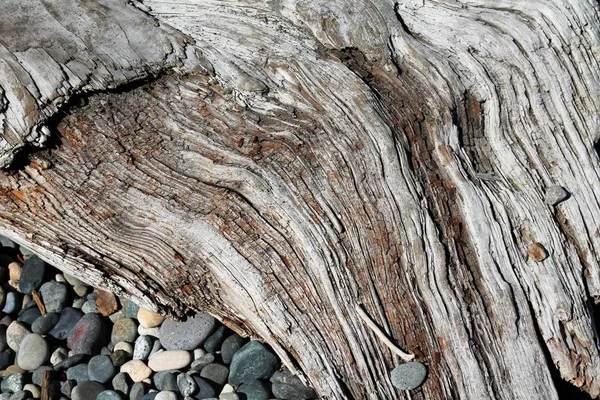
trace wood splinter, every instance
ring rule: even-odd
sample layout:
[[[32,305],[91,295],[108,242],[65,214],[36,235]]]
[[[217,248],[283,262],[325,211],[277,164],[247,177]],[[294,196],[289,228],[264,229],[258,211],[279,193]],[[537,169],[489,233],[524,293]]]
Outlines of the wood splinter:
[[[383,342],[393,352],[399,356],[403,360],[407,362],[411,361],[415,358],[414,354],[407,353],[402,350],[395,345],[363,309],[359,303],[355,304],[355,309],[361,318],[367,325]]]

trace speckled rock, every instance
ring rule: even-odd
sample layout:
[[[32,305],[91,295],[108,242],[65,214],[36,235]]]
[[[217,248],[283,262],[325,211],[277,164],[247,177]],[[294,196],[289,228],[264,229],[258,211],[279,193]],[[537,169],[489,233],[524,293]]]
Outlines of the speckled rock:
[[[279,362],[276,356],[272,353],[261,343],[257,341],[250,341],[234,354],[230,368],[229,383],[235,386],[237,386],[249,380],[256,379],[267,379],[272,376],[278,366]]]
[[[96,400],[122,400],[122,398],[121,394],[116,391],[112,390],[105,390],[100,393],[97,396]]]
[[[170,320],[165,320],[162,324],[160,330],[160,339],[161,343],[165,349],[173,350],[177,349],[184,350],[193,350],[201,346],[205,340],[209,337],[216,327],[216,319],[209,315],[204,313],[199,313],[192,317],[188,318],[187,320],[182,322]]]
[[[25,378],[23,374],[19,373],[14,374],[10,375],[3,379],[0,385],[0,388],[3,392],[14,393],[24,389],[23,388],[25,383]]]
[[[133,355],[133,359],[146,360],[149,356],[152,349],[153,341],[151,337],[145,335],[137,338],[135,344]]]
[[[133,319],[129,318],[125,318],[119,320],[114,323],[111,336],[111,342],[115,344],[122,341],[127,342],[134,342],[137,336],[137,323]]]
[[[392,370],[390,377],[393,385],[399,389],[408,390],[412,390],[422,385],[427,376],[427,368],[422,362],[409,362],[407,363],[401,364]]]
[[[129,392],[131,386],[129,382],[128,375],[120,372],[114,376],[111,383],[114,390],[123,395],[124,396],[128,396]]]
[[[99,350],[104,344],[103,338],[104,334],[103,329],[103,323],[101,315],[93,313],[91,314],[85,314],[77,323],[73,329],[69,334],[67,342],[68,347],[72,350],[73,354],[93,354],[95,350]]]
[[[67,288],[65,284],[54,281],[50,281],[43,284],[40,289],[40,293],[42,297],[43,301],[45,307],[47,312],[59,312],[66,306],[68,299],[68,295]]]
[[[237,390],[237,394],[244,394],[246,399],[247,400],[269,400],[271,396],[268,386],[264,383],[258,380],[248,380],[241,385]]]
[[[17,321],[13,321],[8,327],[6,333],[6,338],[8,346],[14,351],[18,351],[21,343],[24,338],[29,334],[31,334],[31,332],[26,325],[22,323]]]

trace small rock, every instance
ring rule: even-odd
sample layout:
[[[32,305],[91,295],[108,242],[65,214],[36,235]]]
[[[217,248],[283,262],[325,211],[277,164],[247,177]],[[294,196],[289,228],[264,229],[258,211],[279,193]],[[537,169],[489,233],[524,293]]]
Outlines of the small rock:
[[[138,325],[138,333],[141,337],[141,335],[147,336],[151,336],[155,338],[159,338],[160,336],[160,327],[148,328],[146,328],[140,325],[139,327]]]
[[[88,368],[88,364],[79,364],[74,366],[67,369],[66,373],[67,379],[71,380],[75,380],[79,384],[85,381],[89,381]]]
[[[95,313],[99,313],[99,309],[97,305],[96,304],[95,300],[88,300],[82,305],[81,310],[86,314]]]
[[[161,371],[181,369],[189,365],[192,358],[190,353],[186,351],[182,350],[167,350],[155,354],[149,358],[148,365],[152,370],[156,372]]]
[[[152,349],[149,356],[150,357],[156,353],[162,350],[163,350],[162,346],[159,339],[155,339],[153,342]]]
[[[126,300],[124,307],[125,311],[126,317],[131,318],[137,318],[139,307],[136,303],[130,300]]]
[[[237,386],[249,380],[256,379],[268,379],[277,369],[279,362],[276,356],[268,350],[266,346],[257,341],[250,341],[234,354],[230,368],[229,383],[235,386]]]
[[[198,360],[199,358],[203,356],[207,353],[204,349],[201,348],[193,350],[193,354],[194,360]]]
[[[18,316],[17,321],[22,322],[29,326],[31,326],[35,320],[41,316],[41,314],[38,308],[34,308],[26,308],[19,312]]]
[[[148,377],[152,374],[152,370],[141,361],[139,360],[131,360],[121,366],[120,372],[127,373],[130,377],[133,382],[140,382]]]
[[[136,340],[134,349],[133,354],[133,359],[146,360],[149,356],[152,349],[153,341],[151,337],[143,335],[145,336],[139,336]]]
[[[149,310],[143,308],[139,308],[137,315],[137,318],[141,326],[148,328],[153,328],[161,325],[165,318],[159,314]]]
[[[229,373],[229,369],[223,365],[213,363],[208,365],[201,370],[200,376],[217,385],[220,386],[224,385],[227,381]]]
[[[44,371],[53,371],[53,368],[49,366],[45,365],[39,367],[34,371],[33,372],[31,377],[32,383],[38,386],[42,386],[43,375]]]
[[[65,396],[68,398],[70,397],[73,390],[77,383],[73,380],[69,380],[62,382],[60,386],[60,392]],[[62,396],[61,399],[63,399]]]
[[[0,370],[4,370],[12,364],[15,360],[15,353],[12,349],[8,349],[1,353],[0,354]]]
[[[18,351],[21,343],[25,336],[32,333],[25,325],[17,321],[13,321],[8,327],[6,333],[6,338],[8,346],[14,351]]]
[[[70,285],[74,287],[77,286],[89,286],[89,285],[69,274],[65,273],[63,274],[65,279]]]
[[[114,323],[111,336],[111,343],[117,343],[122,341],[129,342],[134,342],[137,336],[137,324],[133,319],[129,318],[125,318],[119,320]]]
[[[123,365],[129,361],[131,357],[131,355],[125,351],[123,350],[115,350],[110,356],[112,362],[115,367],[119,367]]]
[[[213,353],[219,350],[228,333],[228,329],[224,326],[220,326],[212,335],[207,338],[203,345],[205,350],[210,353]]]
[[[0,353],[8,348],[8,346],[6,334],[7,327],[3,325],[0,325]]]
[[[155,398],[155,400],[177,400],[177,395],[175,392],[171,391],[162,391],[158,392]]]
[[[531,259],[537,262],[541,262],[548,258],[549,254],[545,247],[539,243],[534,243],[529,246],[529,248],[528,252]]]
[[[215,355],[211,353],[207,353],[198,359],[193,362],[192,363],[190,367],[191,369],[196,371],[200,371],[205,367],[215,361]]]
[[[36,334],[29,334],[23,338],[20,345],[17,360],[18,365],[25,370],[32,371],[44,364],[48,360],[50,353],[49,347],[44,338]]]
[[[36,398],[40,398],[41,392],[40,387],[34,384],[29,383],[29,384],[24,385],[24,386],[23,390],[30,393],[30,397]]]
[[[55,279],[57,282],[66,283],[66,280],[63,274],[59,273],[55,275]]]
[[[238,400],[240,399],[238,395],[235,393],[221,393],[219,396],[219,400]]]
[[[9,397],[9,400],[25,400],[31,398],[30,393],[23,390],[16,392]]]
[[[221,356],[224,364],[230,364],[233,358],[233,355],[242,347],[244,343],[244,339],[238,335],[234,333],[225,339],[221,347]]]
[[[392,384],[396,387],[403,390],[412,390],[422,385],[427,376],[427,368],[422,362],[408,362],[397,366],[390,374]]]
[[[48,334],[53,337],[59,340],[65,340],[68,336],[72,329],[74,328],[84,315],[81,311],[75,308],[70,307],[66,307],[61,311],[59,319],[56,325],[52,328]]]
[[[54,366],[54,371],[59,371],[67,369],[72,367],[73,366],[80,364],[86,360],[87,359],[87,355],[83,354],[76,354],[65,359]]]
[[[71,394],[71,400],[96,400],[99,394],[105,390],[105,387],[101,384],[97,382],[89,381],[79,383],[72,391]]]
[[[112,380],[112,385],[113,389],[124,396],[128,396],[130,387],[129,381],[126,374],[124,373],[117,373]]]
[[[248,400],[268,400],[271,398],[269,389],[264,383],[258,380],[251,379],[243,383],[237,390],[237,394],[245,394],[245,398]]]
[[[60,314],[54,312],[50,312],[39,317],[35,320],[31,326],[32,332],[40,335],[44,335],[48,333],[51,329],[55,327],[59,320]]]
[[[21,373],[16,373],[8,376],[3,379],[0,385],[0,389],[5,393],[14,393],[24,389],[23,388],[25,383],[24,375]]]
[[[121,350],[126,352],[131,356],[133,356],[134,352],[134,348],[131,344],[127,342],[122,341],[117,343],[114,346],[113,351]]]
[[[3,313],[10,314],[14,313],[21,305],[21,298],[16,294],[18,293],[14,292],[10,291],[10,292],[6,293],[6,297],[4,306],[2,310]]]
[[[316,399],[317,395],[315,391],[312,388],[305,386],[299,378],[288,371],[276,371],[269,380],[272,382],[272,392],[275,397],[285,400],[293,400]]]
[[[105,390],[100,393],[97,396],[96,400],[122,400],[122,395],[117,392],[113,390]]]
[[[8,264],[9,275],[9,279],[17,283],[17,286],[21,276],[22,271],[22,267],[20,263],[16,262],[12,262]]]
[[[83,312],[82,308],[86,302],[86,300],[87,299],[78,297],[73,300],[72,307],[80,310]]]
[[[88,367],[88,375],[90,380],[95,381],[102,383],[106,383],[112,379],[116,373],[116,371],[111,360],[108,356],[102,355],[96,355],[89,360]]]
[[[235,392],[235,388],[232,386],[228,384],[225,384],[222,389],[220,395],[228,393],[233,393]]]
[[[188,374],[182,373],[177,376],[177,385],[181,394],[184,396],[192,396],[199,389],[196,383]]]
[[[127,318],[123,310],[121,309],[114,313],[109,316],[109,319],[114,323],[119,320],[125,318]]]
[[[90,287],[82,285],[76,285],[78,286],[74,286],[73,289],[77,296],[82,297],[82,298],[86,296]]]
[[[154,384],[157,389],[163,391],[178,391],[177,378],[177,373],[173,371],[162,371],[154,374],[153,379]]]
[[[142,382],[135,382],[131,387],[129,395],[129,399],[132,400],[138,400],[142,398],[145,394],[147,390],[147,384],[146,384]]]
[[[202,378],[193,374],[192,377],[198,388],[198,391],[194,397],[197,399],[204,399],[218,397],[218,394],[213,386],[209,382]]]
[[[96,304],[99,310],[100,314],[106,317],[112,314],[118,310],[118,302],[116,297],[113,293],[100,289],[96,288],[94,291],[99,295],[96,300]]]
[[[68,347],[72,350],[73,354],[93,354],[95,349],[99,350],[103,345],[103,324],[102,317],[98,314],[85,314],[77,323],[73,329],[69,334],[67,342]]]
[[[66,285],[55,281],[45,282],[41,287],[40,292],[43,302],[47,312],[61,312],[66,305],[68,300],[68,294]]]
[[[23,264],[21,278],[19,282],[19,289],[22,293],[29,294],[31,291],[39,289],[43,281],[46,268],[46,263],[36,255],[33,255]]]
[[[162,324],[160,330],[160,339],[161,343],[165,349],[174,350],[193,350],[201,346],[206,339],[214,330],[216,326],[216,319],[205,313],[199,313],[183,322],[179,322],[171,320],[165,320]]]
[[[570,193],[562,186],[551,186],[546,189],[545,198],[544,200],[546,204],[554,206],[566,200],[570,197]]]
[[[65,347],[60,347],[56,349],[52,353],[50,357],[50,363],[54,366],[66,359],[68,355],[68,351]]]

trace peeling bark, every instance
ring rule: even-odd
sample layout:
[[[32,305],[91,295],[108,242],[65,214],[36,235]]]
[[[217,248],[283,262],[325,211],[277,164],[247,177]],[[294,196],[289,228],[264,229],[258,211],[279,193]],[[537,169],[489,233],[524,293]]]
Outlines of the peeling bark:
[[[599,6],[582,0],[425,2],[311,1],[146,1],[140,4],[40,0],[29,7],[6,1],[0,7],[22,10],[0,14],[3,106],[0,111],[4,129],[0,157],[5,166],[25,143],[43,144],[41,125],[54,134],[54,147],[31,155],[20,170],[7,170],[0,175],[0,233],[29,246],[56,265],[93,284],[135,297],[144,305],[178,317],[190,310],[207,310],[238,332],[264,338],[293,370],[308,380],[325,399],[389,399],[407,396],[392,386],[388,372],[400,361],[368,330],[353,308],[359,302],[394,341],[428,365],[429,379],[412,399],[553,399],[600,395],[596,303],[600,296],[598,204],[600,189],[597,143],[600,36]],[[567,187],[572,198],[553,207],[544,203],[544,191],[555,184]],[[75,85],[66,68],[73,59],[86,66],[85,78]],[[82,46],[68,57],[55,49],[72,41],[70,34],[82,39]],[[536,242],[550,253],[548,258],[530,257],[528,250]],[[36,19],[17,33],[8,29],[17,19]],[[55,114],[68,99],[86,99],[79,105]],[[34,51],[54,61],[21,57]],[[81,37],[87,24],[96,30],[85,41]]]

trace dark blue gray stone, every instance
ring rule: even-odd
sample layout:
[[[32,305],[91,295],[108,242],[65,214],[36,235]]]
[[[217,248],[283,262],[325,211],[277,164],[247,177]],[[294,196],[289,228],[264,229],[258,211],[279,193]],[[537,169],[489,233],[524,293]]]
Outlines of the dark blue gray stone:
[[[220,326],[215,332],[206,339],[203,346],[205,350],[209,353],[213,353],[217,351],[221,348],[223,342],[226,338],[230,332],[226,326]]]
[[[269,379],[277,369],[279,362],[277,357],[264,345],[257,341],[250,341],[234,354],[230,368],[229,383],[235,386],[237,386],[249,380]]]
[[[201,377],[219,386],[223,386],[228,380],[229,370],[226,366],[214,363],[210,364],[203,368],[200,374]]]
[[[211,353],[206,353],[200,357],[196,360],[192,362],[190,368],[195,371],[200,371],[205,367],[210,364],[212,364],[215,360],[215,355]]]
[[[412,390],[420,386],[425,380],[427,376],[427,368],[422,362],[409,362],[408,363],[400,364],[392,371],[390,376],[392,384],[399,389],[408,390]]]
[[[123,373],[118,373],[113,378],[111,383],[114,390],[121,394],[125,397],[129,394],[129,390],[131,386],[131,384],[127,374]]]
[[[59,312],[66,306],[69,299],[66,285],[55,281],[45,282],[41,287],[40,292],[47,312]]]
[[[30,326],[32,325],[35,320],[41,316],[41,313],[37,307],[35,308],[31,308],[22,310],[18,315],[17,321],[25,323]]]
[[[59,371],[67,369],[84,362],[87,360],[88,356],[83,354],[77,354],[63,360],[55,365],[54,368],[55,371]]]
[[[184,396],[191,396],[198,391],[198,387],[195,381],[188,375],[184,373],[180,373],[177,377],[177,385],[180,393]]]
[[[38,367],[37,369],[33,371],[31,380],[33,384],[40,386],[42,385],[43,376],[43,372],[46,371],[53,371],[53,368],[49,366],[45,365]]]
[[[11,314],[15,312],[21,305],[22,300],[20,296],[15,292],[11,291],[9,291],[6,295],[5,303],[2,312],[7,314]]]
[[[129,399],[132,400],[138,400],[142,398],[144,396],[148,389],[148,385],[146,383],[140,382],[135,382],[131,387],[129,395]]]
[[[69,399],[74,388],[77,384],[76,381],[72,380],[68,380],[60,383],[60,392],[65,396]]]
[[[105,390],[104,386],[98,382],[89,381],[85,381],[77,384],[71,393],[71,400],[96,400],[98,395]]]
[[[76,381],[78,385],[82,382],[89,381],[88,370],[88,364],[79,364],[74,366],[67,369],[66,373],[67,379]]]
[[[55,326],[49,331],[49,335],[59,340],[66,340],[70,332],[79,321],[85,314],[80,310],[75,308],[70,307],[66,307],[61,311],[60,315],[59,320]]]
[[[270,395],[270,390],[266,384],[258,380],[248,380],[241,385],[237,390],[236,393],[245,395],[246,400],[269,400],[271,396]]]
[[[225,339],[221,347],[221,356],[224,364],[230,364],[233,358],[233,356],[244,344],[244,339],[238,335],[234,333]]]
[[[6,335],[7,326],[3,325],[0,325],[0,352],[6,350],[8,347]]]
[[[178,371],[161,371],[154,374],[153,379],[154,384],[157,389],[161,391],[178,391],[177,380]]]
[[[33,323],[31,327],[32,332],[40,335],[44,335],[48,333],[51,329],[55,327],[59,320],[60,314],[55,312],[51,312],[37,318]]]
[[[26,260],[22,268],[21,277],[19,283],[19,289],[21,293],[30,294],[34,290],[39,289],[43,282],[46,269],[46,263],[36,255],[34,255],[27,260]]]
[[[215,397],[218,397],[218,393],[211,383],[204,379],[196,375],[192,375],[192,377],[198,387],[198,391],[196,393],[193,397],[197,399],[203,399]]]
[[[109,356],[103,355],[96,355],[89,360],[88,367],[88,372],[89,380],[96,381],[101,383],[105,383],[109,381],[114,377],[116,373],[116,369],[113,365],[112,361]]]
[[[304,385],[299,378],[288,371],[276,371],[269,380],[273,383],[271,388],[273,395],[279,399],[286,400],[293,400],[316,399],[317,395],[313,389]]]
[[[0,353],[0,370],[4,370],[15,362],[15,352],[11,349],[6,349],[4,352]]]

